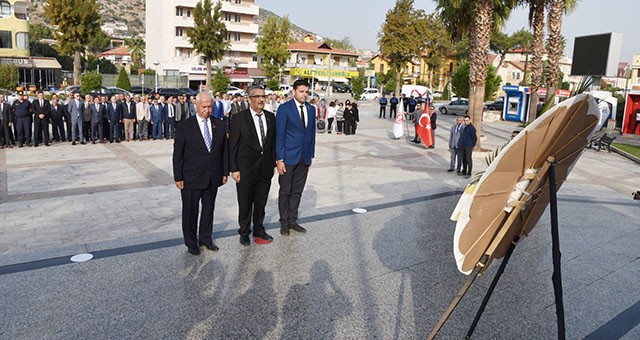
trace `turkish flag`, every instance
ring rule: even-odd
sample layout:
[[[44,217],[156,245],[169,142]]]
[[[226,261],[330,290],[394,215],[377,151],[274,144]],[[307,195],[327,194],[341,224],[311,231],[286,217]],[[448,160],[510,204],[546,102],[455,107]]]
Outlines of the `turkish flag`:
[[[416,128],[418,134],[423,143],[427,148],[434,144],[433,141],[433,137],[431,125],[430,112],[430,104],[427,102],[425,105],[424,111],[417,121],[418,124]]]

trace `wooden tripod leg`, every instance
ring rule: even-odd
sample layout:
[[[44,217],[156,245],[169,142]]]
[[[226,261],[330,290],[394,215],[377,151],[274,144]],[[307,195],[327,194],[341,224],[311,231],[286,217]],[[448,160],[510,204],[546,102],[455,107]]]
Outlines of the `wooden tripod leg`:
[[[553,267],[554,269],[552,277],[555,298],[557,321],[558,335],[558,339],[565,340],[565,324],[563,298],[561,272],[561,255],[559,243],[558,218],[557,209],[557,189],[555,171],[555,163],[552,163],[549,170],[550,209],[551,221],[552,243],[552,251]]]
[[[516,237],[512,242],[506,254],[505,255],[497,272],[489,287],[487,292],[482,302],[466,335],[465,339],[470,339],[480,319],[497,284],[500,278],[503,273],[506,266],[519,240],[519,237]]]
[[[465,283],[461,289],[453,300],[432,331],[429,335],[427,339],[431,340],[435,338],[439,331],[455,309],[463,297],[469,289],[475,280],[482,269],[482,265],[478,264],[474,269]]]

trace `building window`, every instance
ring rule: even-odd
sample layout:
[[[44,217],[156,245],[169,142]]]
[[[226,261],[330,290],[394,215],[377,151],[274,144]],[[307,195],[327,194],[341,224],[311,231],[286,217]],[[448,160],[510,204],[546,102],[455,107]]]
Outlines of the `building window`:
[[[241,4],[242,2],[242,0],[235,0],[236,5],[237,4]]]
[[[224,21],[226,21],[230,22],[232,18],[232,14],[228,12],[225,12],[224,15]]]
[[[28,50],[29,48],[29,43],[28,32],[17,32],[16,35],[16,48],[19,49]]]
[[[255,54],[252,54],[252,60],[253,62],[257,62],[258,61],[257,54],[253,53]]]
[[[226,39],[227,41],[231,40],[231,33],[229,32],[227,32]]]
[[[9,2],[5,1],[0,1],[0,15],[3,16],[10,16],[11,14],[11,6]]]
[[[182,27],[176,27],[176,36],[181,37],[184,35],[184,28]]]
[[[235,22],[241,22],[242,17],[241,14],[236,14],[235,17]]]
[[[191,51],[193,50],[189,49],[186,49],[186,52],[187,58],[191,58]]]
[[[233,32],[235,33],[234,36],[234,40],[236,41],[240,41],[241,39],[241,33],[239,32]]]
[[[380,64],[380,73],[384,73],[384,64]]]
[[[176,7],[176,16],[183,16],[183,8],[181,7]]]
[[[187,17],[190,18],[192,14],[192,12],[189,8],[189,10],[187,10]]]
[[[10,31],[0,31],[0,48],[4,48],[8,49],[12,48],[12,32]]]

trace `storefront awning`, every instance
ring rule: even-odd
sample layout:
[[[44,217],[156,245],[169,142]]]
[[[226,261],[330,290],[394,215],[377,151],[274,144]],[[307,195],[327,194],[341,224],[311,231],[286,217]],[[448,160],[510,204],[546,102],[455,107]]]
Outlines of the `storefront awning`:
[[[62,68],[60,63],[54,58],[37,58],[33,57],[32,60],[33,64],[36,69],[60,69]]]
[[[232,83],[253,83],[253,79],[247,74],[230,74],[228,75]]]

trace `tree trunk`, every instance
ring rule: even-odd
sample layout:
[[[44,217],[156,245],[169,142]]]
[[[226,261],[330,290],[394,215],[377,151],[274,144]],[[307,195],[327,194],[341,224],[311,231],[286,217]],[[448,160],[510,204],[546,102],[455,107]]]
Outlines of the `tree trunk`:
[[[401,87],[403,83],[402,73],[402,69],[400,67],[399,71],[396,72],[396,84],[395,93],[397,97],[400,97],[401,95]]]
[[[209,60],[207,60],[205,64],[206,64],[206,78],[205,89],[206,91],[210,91],[211,90],[211,86],[212,68],[211,61]]]
[[[492,30],[492,17],[494,6],[493,0],[478,0],[476,3],[475,14],[472,20],[470,34],[470,46],[469,50],[470,70],[469,107],[468,113],[471,117],[477,132],[477,139],[476,150],[481,150],[482,118],[484,103],[486,77],[487,75],[487,52],[489,51],[490,39],[490,33]]]
[[[527,122],[533,122],[537,117],[538,93],[537,93],[542,84],[543,67],[542,60],[542,56],[544,53],[544,14],[545,16],[544,0],[536,0],[533,6],[535,5],[533,19],[533,52],[531,76],[531,83],[530,88],[531,98]]]
[[[552,0],[551,7],[549,12],[548,21],[549,38],[548,49],[549,66],[547,72],[546,83],[547,81],[548,96],[555,93],[557,88],[559,61],[562,54],[562,36],[561,34],[562,22],[565,9],[565,0]]]
[[[76,50],[74,54],[73,65],[73,77],[74,85],[78,85],[80,84],[80,80],[81,58],[81,50],[77,49]]]

